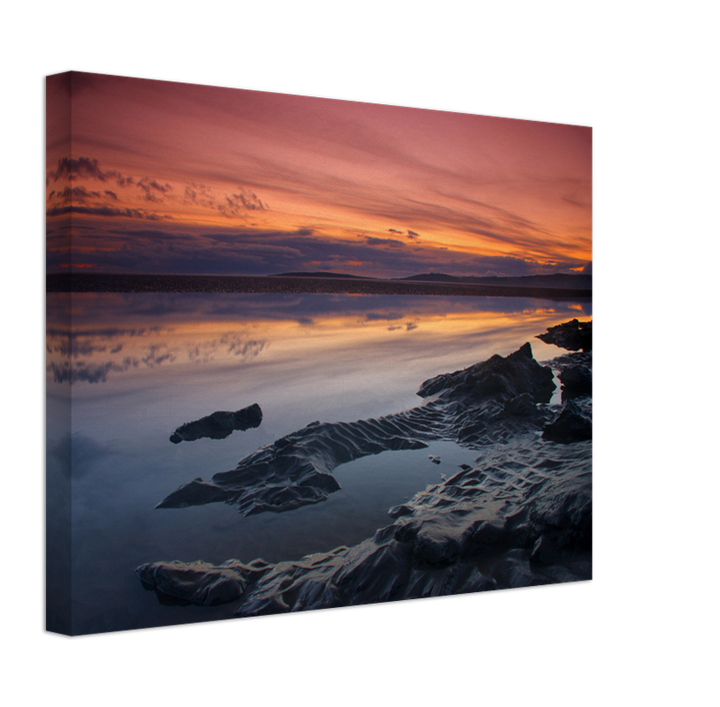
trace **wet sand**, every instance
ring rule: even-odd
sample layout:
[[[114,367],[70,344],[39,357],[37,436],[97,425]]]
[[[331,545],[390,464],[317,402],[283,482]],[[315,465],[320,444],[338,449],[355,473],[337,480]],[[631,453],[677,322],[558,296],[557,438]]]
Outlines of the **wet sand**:
[[[548,367],[537,364],[528,343],[508,357],[495,356],[474,366],[426,380],[417,393],[428,402],[403,413],[352,423],[313,423],[242,459],[235,470],[214,476],[211,481],[194,480],[167,496],[158,507],[175,508],[221,502],[235,504],[244,515],[291,510],[305,504],[321,503],[341,488],[331,472],[340,464],[389,450],[420,449],[433,439],[446,439],[480,452],[473,465],[465,464],[451,477],[421,490],[408,502],[387,510],[391,522],[362,543],[272,565],[261,558],[245,563],[231,558],[224,563],[157,561],[136,569],[144,588],[155,591],[161,602],[205,606],[232,605],[237,617],[591,579],[592,573],[592,356],[588,350],[560,355]],[[554,388],[552,368],[558,369],[562,390],[562,406],[550,406]],[[561,347],[560,326],[551,337]],[[578,329],[577,319],[562,326]]]

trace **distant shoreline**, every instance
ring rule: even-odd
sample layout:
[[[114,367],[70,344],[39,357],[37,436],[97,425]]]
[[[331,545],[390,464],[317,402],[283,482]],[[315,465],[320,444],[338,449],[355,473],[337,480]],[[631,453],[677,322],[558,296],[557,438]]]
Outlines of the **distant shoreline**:
[[[53,273],[46,275],[46,289],[48,293],[72,292],[175,293],[216,293],[354,294],[525,297],[559,300],[591,300],[593,291],[589,289],[468,284],[464,283],[331,277],[293,276],[243,276],[85,273]]]

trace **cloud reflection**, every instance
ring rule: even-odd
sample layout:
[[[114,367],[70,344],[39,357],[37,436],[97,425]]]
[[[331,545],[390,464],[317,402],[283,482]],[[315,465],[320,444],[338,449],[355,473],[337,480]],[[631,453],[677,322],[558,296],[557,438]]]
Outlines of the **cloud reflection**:
[[[198,366],[210,366],[214,370],[229,370],[261,361],[270,366],[303,358],[316,361],[328,360],[337,348],[355,346],[358,351],[370,347],[375,354],[397,341],[398,332],[410,333],[408,345],[471,341],[511,327],[534,327],[536,334],[544,330],[543,322],[578,316],[578,309],[589,315],[590,303],[544,301],[518,298],[477,298],[322,295],[226,294],[76,294],[69,306],[62,295],[48,297],[47,372],[53,383],[98,384],[133,375],[145,375],[152,370],[190,373]],[[70,335],[60,326],[53,326],[53,312],[66,317],[70,306],[74,330]],[[122,321],[124,326],[108,327],[106,321]]]
[[[140,295],[128,301],[126,297],[80,297],[72,317],[76,330],[69,332],[52,324],[52,314],[61,311],[49,301],[46,343],[48,376],[56,383],[106,383],[113,375],[158,368],[178,364],[206,364],[218,360],[232,360],[235,364],[254,360],[269,345],[268,341],[248,334],[243,325],[238,329],[228,331],[228,322],[205,320],[199,325],[191,314],[202,316],[198,310],[191,307],[176,308],[151,296]],[[172,322],[172,326],[142,326],[123,328],[108,328],[101,325],[100,320],[128,316]]]

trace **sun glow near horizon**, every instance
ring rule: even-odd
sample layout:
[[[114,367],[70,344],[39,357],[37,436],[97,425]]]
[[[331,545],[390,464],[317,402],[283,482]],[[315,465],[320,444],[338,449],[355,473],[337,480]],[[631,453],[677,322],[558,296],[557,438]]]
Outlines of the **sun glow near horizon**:
[[[316,269],[382,277],[394,277],[433,271],[464,275],[494,272],[510,275],[576,271],[592,260],[591,182],[591,128],[259,92],[78,73],[48,77],[47,204],[48,272],[79,268],[116,272],[165,272],[181,274],[257,274]],[[56,109],[72,102],[71,147],[66,115]]]

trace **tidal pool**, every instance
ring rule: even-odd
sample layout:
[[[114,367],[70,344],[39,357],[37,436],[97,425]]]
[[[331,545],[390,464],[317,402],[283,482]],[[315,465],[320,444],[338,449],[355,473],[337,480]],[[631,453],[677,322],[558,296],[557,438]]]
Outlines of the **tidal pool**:
[[[330,422],[372,418],[413,407],[423,402],[415,394],[422,381],[440,373],[457,370],[499,354],[507,355],[529,340],[538,361],[549,360],[562,352],[534,338],[549,327],[575,317],[590,317],[590,304],[513,298],[469,298],[330,295],[172,294],[48,294],[47,317],[48,502],[72,502],[68,516],[70,545],[48,542],[50,557],[70,556],[70,588],[55,588],[59,602],[71,600],[72,633],[90,633],[214,619],[232,615],[232,607],[163,606],[139,585],[134,569],[142,563],[166,560],[222,562],[227,559],[281,561],[356,543],[390,522],[386,511],[477,458],[478,452],[449,442],[431,442],[427,449],[379,454],[339,466],[334,473],[342,488],[324,502],[283,513],[242,517],[236,507],[218,504],[180,509],[155,509],[156,504],[183,483],[234,468],[240,458],[315,420]],[[257,402],[263,410],[263,422],[258,428],[231,434],[227,439],[171,443],[168,438],[179,425],[219,410],[236,410]]]

